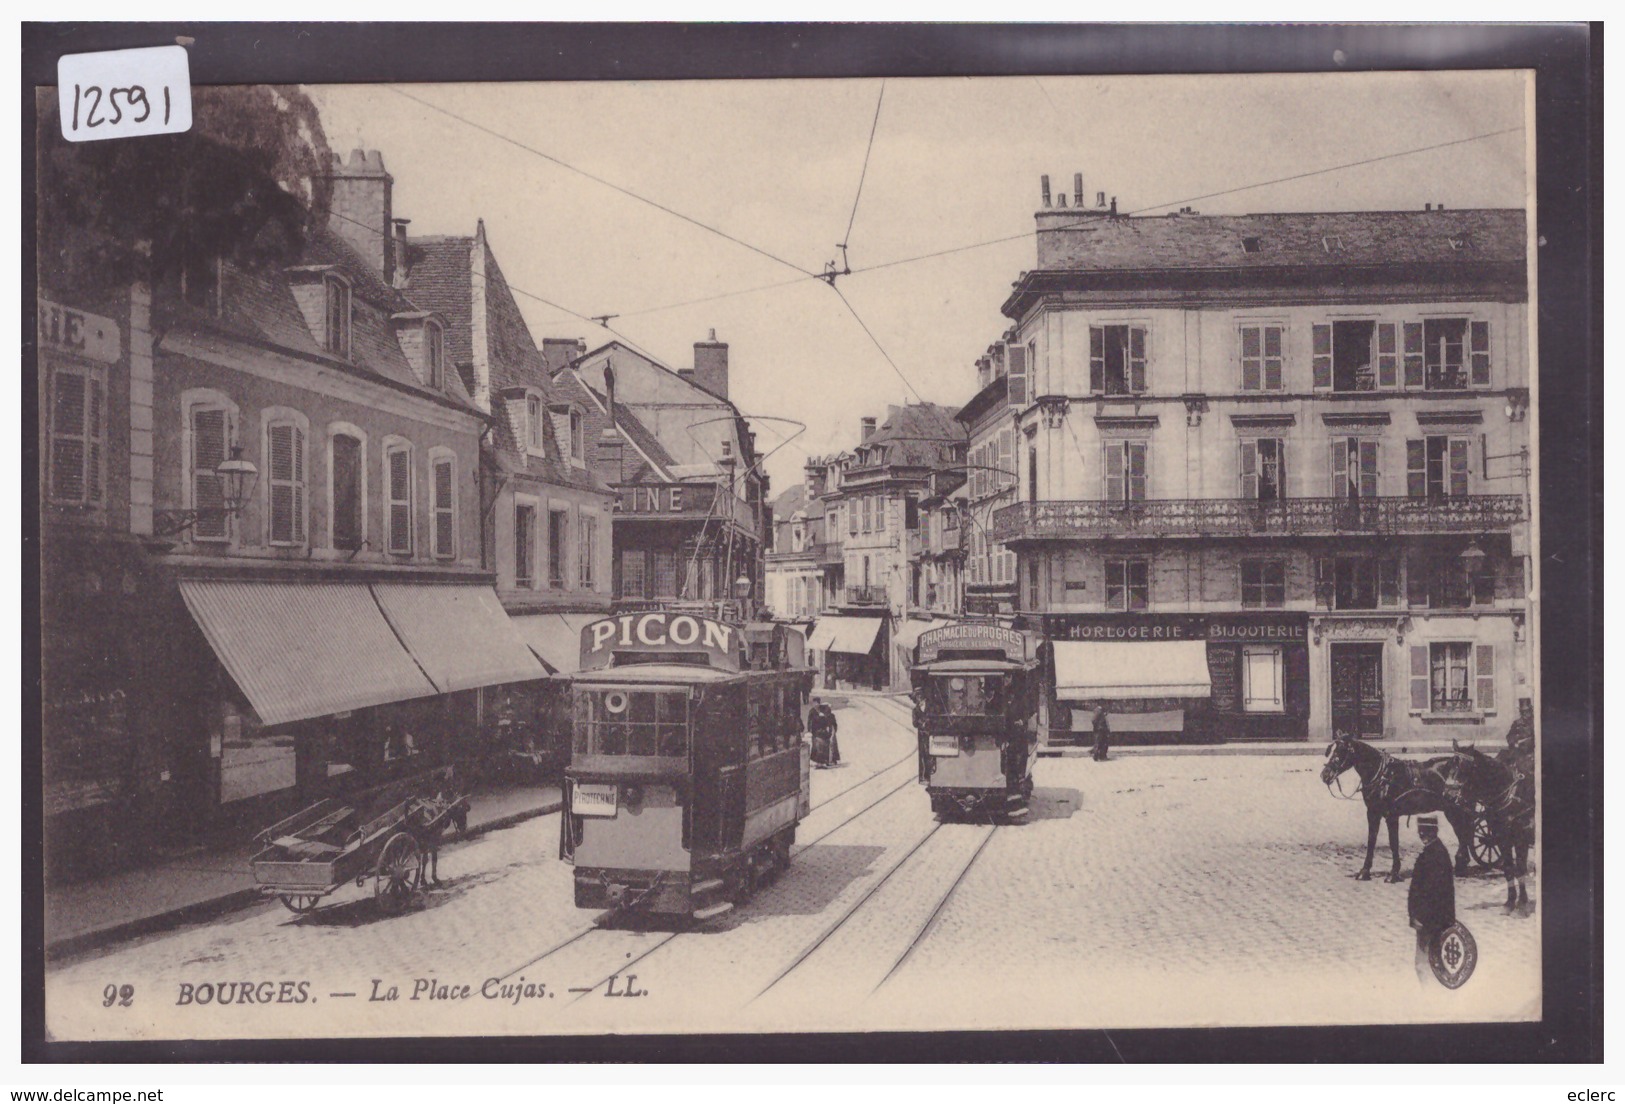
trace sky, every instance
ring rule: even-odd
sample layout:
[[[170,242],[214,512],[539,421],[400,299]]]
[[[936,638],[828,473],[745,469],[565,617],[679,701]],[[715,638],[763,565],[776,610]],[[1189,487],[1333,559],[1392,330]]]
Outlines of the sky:
[[[975,393],[975,360],[1011,324],[999,311],[1014,281],[1034,263],[1033,213],[1040,203],[1040,175],[1068,194],[1079,171],[1086,196],[1116,196],[1120,211],[1158,215],[1187,204],[1204,213],[1524,206],[1528,189],[1525,76],[1507,72],[1206,76],[985,78],[326,86],[312,88],[331,147],[379,149],[394,180],[394,208],[416,234],[471,234],[479,218],[535,337],[582,337],[591,348],[620,337],[676,368],[692,365],[692,345],[712,331],[730,345],[731,399],[755,424],[775,495],[800,480],[804,457],[852,447],[862,418],[918,397],[958,408]],[[814,277],[845,243],[851,272],[831,287]],[[610,313],[612,333],[586,318]]]

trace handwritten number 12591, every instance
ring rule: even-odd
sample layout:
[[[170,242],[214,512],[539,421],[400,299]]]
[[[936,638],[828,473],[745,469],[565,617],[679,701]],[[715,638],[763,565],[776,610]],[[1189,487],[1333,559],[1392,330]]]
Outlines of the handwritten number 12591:
[[[150,118],[153,108],[145,88],[139,85],[110,88],[105,91],[98,85],[83,86],[75,84],[71,127],[76,131],[80,129],[82,117],[84,128],[92,128],[105,124],[116,124],[123,121],[125,108],[129,110],[132,122],[143,123]],[[167,126],[170,120],[171,102],[170,90],[167,85],[162,88],[163,104],[163,125]],[[121,97],[125,101],[122,109],[119,102]],[[104,108],[111,115],[103,115]]]

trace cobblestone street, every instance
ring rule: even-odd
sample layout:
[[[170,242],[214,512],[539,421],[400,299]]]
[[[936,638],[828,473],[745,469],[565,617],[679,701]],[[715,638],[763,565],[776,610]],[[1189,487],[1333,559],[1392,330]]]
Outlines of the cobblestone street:
[[[1079,758],[1039,760],[1031,824],[936,824],[916,783],[907,703],[892,698],[838,698],[843,767],[813,773],[813,813],[800,827],[792,868],[735,912],[690,933],[647,925],[589,928],[595,913],[573,908],[570,869],[557,859],[558,816],[543,817],[442,851],[442,886],[422,894],[415,910],[393,919],[376,913],[370,890],[349,888],[304,919],[271,904],[54,965],[47,973],[47,1027],[57,1039],[749,1030],[1107,1027],[1524,1019],[1539,1016],[1539,903],[1533,916],[1504,916],[1502,878],[1482,872],[1457,882],[1458,913],[1479,941],[1478,973],[1457,993],[1415,981],[1404,883],[1356,882],[1366,831],[1362,805],[1328,797],[1315,755],[1124,755],[1102,764]],[[1417,851],[1414,826],[1400,827],[1406,877]],[[133,986],[132,1003],[103,1006],[107,986]],[[1374,867],[1386,868],[1385,835]]]

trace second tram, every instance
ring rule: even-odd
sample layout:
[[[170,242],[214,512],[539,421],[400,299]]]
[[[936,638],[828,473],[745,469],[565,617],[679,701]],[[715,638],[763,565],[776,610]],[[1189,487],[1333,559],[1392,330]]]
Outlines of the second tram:
[[[1037,742],[1035,718],[1038,696],[1038,665],[1030,656],[1027,638],[1021,632],[991,624],[968,622],[928,631],[919,637],[912,675],[918,745],[920,782],[926,786],[933,812],[941,816],[982,814],[1018,819],[1026,817],[1032,789],[1032,764]]]
[[[618,615],[587,624],[581,634],[581,670],[572,678],[572,755],[566,775],[560,854],[574,866],[574,896],[580,908],[606,908],[707,919],[727,911],[788,865],[797,825],[809,810],[810,754],[802,739],[813,671],[791,662],[798,657],[783,625],[756,634],[751,648],[743,627],[685,612],[653,611]]]

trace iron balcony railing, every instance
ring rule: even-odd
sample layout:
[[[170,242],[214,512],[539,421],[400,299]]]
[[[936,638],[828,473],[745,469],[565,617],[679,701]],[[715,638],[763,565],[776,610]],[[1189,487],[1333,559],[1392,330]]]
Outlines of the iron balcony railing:
[[[826,542],[815,545],[815,561],[821,565],[830,564],[840,564],[844,563],[842,547],[842,542]]]
[[[1247,499],[1169,499],[1125,503],[1091,500],[1021,502],[996,510],[990,529],[991,539],[1001,542],[1077,538],[1336,536],[1349,535],[1392,536],[1438,533],[1486,533],[1506,530],[1524,520],[1524,504],[1520,495],[1481,495],[1438,498],[1384,497],[1358,499],[1306,498],[1266,501]]]
[[[887,600],[886,591],[883,586],[849,586],[845,588],[846,594],[846,603],[850,605],[884,605]]]

